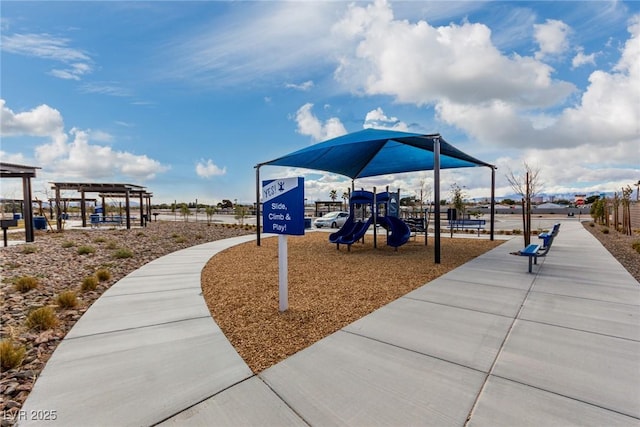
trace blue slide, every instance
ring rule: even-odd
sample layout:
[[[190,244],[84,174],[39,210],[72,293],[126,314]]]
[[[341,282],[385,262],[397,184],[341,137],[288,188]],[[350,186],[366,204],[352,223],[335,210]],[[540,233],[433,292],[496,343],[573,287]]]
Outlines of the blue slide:
[[[411,235],[411,231],[405,222],[398,218],[389,216],[384,217],[379,217],[378,220],[379,224],[391,232],[387,239],[387,245],[397,248],[407,243]]]
[[[337,231],[330,234],[329,239],[330,243],[338,243],[338,239],[342,236],[351,234],[353,229],[356,225],[353,214],[352,216],[351,214],[341,228]]]
[[[344,244],[348,245],[349,250],[351,245],[363,237],[373,221],[373,216],[365,222],[359,221],[355,222],[351,228],[346,232],[337,238],[335,242],[339,249],[339,244]]]

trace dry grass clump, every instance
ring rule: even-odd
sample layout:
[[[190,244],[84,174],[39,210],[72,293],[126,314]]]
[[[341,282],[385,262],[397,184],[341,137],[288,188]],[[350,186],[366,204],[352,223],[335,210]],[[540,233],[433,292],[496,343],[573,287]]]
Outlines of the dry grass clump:
[[[77,251],[78,255],[85,255],[92,254],[96,252],[96,250],[94,247],[86,245],[81,245],[83,246],[78,247]]]
[[[14,286],[17,291],[24,293],[28,292],[30,290],[35,289],[38,285],[39,281],[36,277],[28,276],[23,276],[16,279],[14,283]]]
[[[133,252],[129,250],[124,248],[120,248],[115,251],[113,256],[117,259],[124,259],[133,257]]]
[[[98,278],[94,276],[88,276],[83,279],[81,287],[81,290],[84,292],[88,291],[92,291],[96,289],[98,284]]]
[[[372,238],[368,236],[365,244],[354,244],[349,253],[344,246],[338,252],[335,245],[329,244],[327,233],[310,233],[304,236],[288,238],[289,266],[289,309],[283,313],[278,312],[278,273],[277,238],[266,238],[260,248],[253,242],[233,247],[213,257],[202,271],[203,294],[212,315],[227,337],[254,372],[259,372],[295,353],[371,312],[500,244],[500,242],[476,239],[442,239],[441,244],[441,264],[435,264],[432,241],[426,247],[423,240],[411,241],[396,251],[386,245],[384,235],[378,237],[378,249],[373,248]]]
[[[58,324],[58,320],[52,308],[47,306],[34,309],[27,317],[25,325],[28,329],[34,329],[39,331],[43,331],[54,327]]]
[[[110,280],[112,276],[109,270],[104,268],[102,268],[96,271],[96,275],[97,279],[101,282]]]
[[[21,365],[23,361],[25,356],[26,350],[25,346],[21,345],[14,344],[13,340],[9,339],[3,339],[0,343],[0,366],[2,367],[2,371],[13,369]]]
[[[78,302],[76,294],[74,291],[69,290],[60,293],[56,298],[56,302],[59,307],[65,309],[73,308],[77,306]]]
[[[31,245],[23,245],[22,248],[22,253],[25,254],[29,254],[36,253],[38,250],[37,246]]]

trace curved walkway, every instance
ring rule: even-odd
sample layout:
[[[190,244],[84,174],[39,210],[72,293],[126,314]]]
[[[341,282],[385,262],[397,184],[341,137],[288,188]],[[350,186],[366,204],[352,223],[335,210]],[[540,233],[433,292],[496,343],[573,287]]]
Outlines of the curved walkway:
[[[38,411],[56,411],[57,425],[136,425],[429,425],[476,426],[549,425],[640,425],[640,285],[578,222],[565,222],[548,255],[528,274],[526,258],[508,255],[522,246],[520,238],[511,240],[329,336],[258,375],[253,375],[211,318],[200,293],[200,271],[209,258],[225,247],[254,239],[249,236],[204,244],[167,255],[146,265],[116,283],[86,313],[57,348],[23,407],[21,426],[43,423],[29,418]]]

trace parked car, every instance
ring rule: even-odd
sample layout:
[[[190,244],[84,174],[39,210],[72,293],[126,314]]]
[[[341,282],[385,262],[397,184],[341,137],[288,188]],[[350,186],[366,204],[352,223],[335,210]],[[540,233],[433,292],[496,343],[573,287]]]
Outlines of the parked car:
[[[334,228],[342,227],[346,221],[349,216],[349,212],[338,211],[330,212],[319,218],[314,221],[314,226],[317,228],[327,227]]]

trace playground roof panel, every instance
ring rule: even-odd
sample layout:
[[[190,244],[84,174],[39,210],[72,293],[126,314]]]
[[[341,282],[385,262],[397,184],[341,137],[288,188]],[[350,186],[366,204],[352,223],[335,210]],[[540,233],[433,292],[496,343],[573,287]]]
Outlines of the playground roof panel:
[[[366,129],[361,131],[345,135],[310,146],[270,161],[257,165],[285,166],[298,167],[325,171],[347,176],[353,179],[387,174],[428,170],[434,169],[434,143],[437,139],[440,143],[440,169],[483,166],[492,167],[492,165],[475,158],[459,150],[447,142],[438,134],[429,135],[377,129]]]

